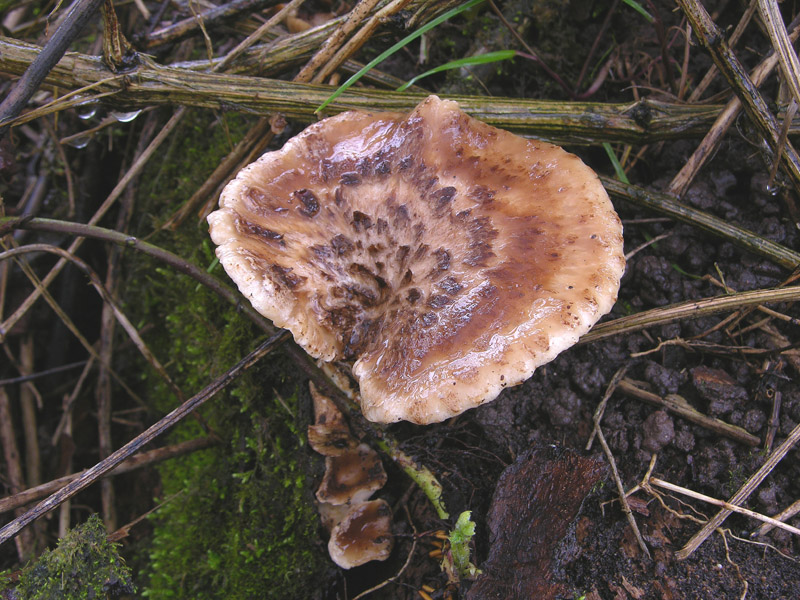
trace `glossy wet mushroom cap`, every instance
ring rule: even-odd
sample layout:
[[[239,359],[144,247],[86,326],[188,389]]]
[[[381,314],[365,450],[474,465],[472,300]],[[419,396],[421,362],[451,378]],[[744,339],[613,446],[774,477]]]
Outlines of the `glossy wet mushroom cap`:
[[[345,518],[333,528],[328,546],[330,557],[341,567],[347,569],[358,566],[373,560],[386,560],[389,556],[393,547],[394,539],[391,526],[392,514],[390,507],[384,500],[375,500],[362,503],[350,510]]]
[[[614,305],[624,266],[621,224],[597,176],[575,156],[547,143],[527,140],[477,121],[460,111],[456,103],[430,96],[407,115],[349,112],[321,121],[244,169],[223,191],[219,210],[210,215],[211,235],[224,268],[259,312],[293,333],[295,340],[316,358],[352,360],[365,417],[382,423],[405,419],[419,424],[439,421],[495,398],[504,387],[519,384],[575,341]]]
[[[322,482],[317,492],[318,501],[334,504],[344,504],[361,502],[367,499],[387,482],[387,477],[378,454],[366,444],[360,444],[354,448],[334,456],[326,456],[325,473]]]
[[[393,536],[391,531],[392,511],[384,500],[369,500],[370,496],[386,482],[387,478],[378,454],[365,444],[359,444],[350,436],[342,415],[331,399],[310,383],[309,385],[314,404],[315,425],[309,426],[309,442],[316,451],[326,456],[325,476],[317,491],[318,507],[323,526],[330,532],[329,553],[332,559],[342,567],[348,569],[373,560],[385,560],[390,554],[393,544]],[[344,447],[338,442],[345,442]],[[317,441],[312,441],[316,435]]]
[[[358,443],[351,435],[342,415],[331,399],[317,390],[313,382],[309,382],[310,393],[313,401],[315,418],[315,423],[308,426],[307,430],[309,445],[317,452],[325,456],[335,456],[344,454],[355,449]]]

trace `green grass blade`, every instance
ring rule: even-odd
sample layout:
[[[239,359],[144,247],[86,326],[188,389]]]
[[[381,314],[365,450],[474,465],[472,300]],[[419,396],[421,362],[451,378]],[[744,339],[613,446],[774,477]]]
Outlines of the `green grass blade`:
[[[405,90],[419,80],[430,75],[443,71],[462,67],[483,64],[505,60],[512,58],[518,54],[513,50],[503,50],[483,54],[461,59],[455,60],[436,67],[416,76],[395,90],[401,92]]]
[[[649,23],[653,23],[654,19],[652,15],[637,2],[634,0],[623,0],[623,2],[641,14]]]
[[[603,146],[611,161],[618,179],[622,182],[626,184],[630,183],[628,179],[626,174],[623,169],[612,148],[610,143],[604,141]]]
[[[329,104],[337,98],[357,81],[367,72],[406,45],[443,22],[459,14],[476,6],[485,0],[470,0],[462,5],[450,10],[434,19],[411,34],[398,42],[371,61],[351,77],[317,108],[315,112],[319,113]]]

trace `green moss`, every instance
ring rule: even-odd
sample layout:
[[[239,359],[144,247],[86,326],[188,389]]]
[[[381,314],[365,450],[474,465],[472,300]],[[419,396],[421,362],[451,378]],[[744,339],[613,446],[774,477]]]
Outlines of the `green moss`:
[[[230,445],[205,454],[207,459],[176,462],[162,469],[165,497],[175,496],[158,514],[149,567],[149,580],[144,595],[150,598],[297,598],[309,596],[319,583],[319,575],[326,565],[326,558],[315,544],[319,521],[310,498],[304,470],[296,457],[305,451],[300,438],[293,433],[271,403],[256,403],[243,413],[234,398],[227,401],[216,412],[214,423],[225,417],[232,426]],[[296,404],[296,397],[284,399],[292,409]]]
[[[329,563],[318,536],[318,520],[307,475],[310,456],[303,439],[304,423],[294,417],[300,412],[296,392],[301,384],[291,363],[279,352],[265,357],[258,365],[201,408],[202,421],[223,441],[221,445],[160,465],[162,506],[154,514],[152,543],[135,561],[142,566],[143,595],[149,598],[222,598],[226,599],[308,597],[320,584],[320,575]],[[127,311],[141,328],[149,324],[145,338],[186,396],[194,394],[228,369],[252,349],[263,333],[250,324],[235,308],[188,277],[139,256],[131,256],[127,265]],[[142,219],[135,235],[149,235],[153,226],[163,222],[197,189],[231,147],[224,127],[201,121],[208,113],[195,112],[174,136],[164,158],[150,166],[137,200]],[[205,223],[193,224],[194,215],[175,232],[159,232],[148,239],[199,266],[213,265],[214,254]],[[174,408],[178,402],[167,385],[147,367],[136,362],[142,393],[156,413],[162,414]],[[187,419],[168,434],[172,443],[206,434],[199,420]],[[234,142],[248,127],[240,117],[229,116],[227,125]],[[227,280],[219,265],[212,273]],[[286,407],[273,398],[279,391]]]
[[[117,545],[108,541],[103,523],[96,515],[92,515],[86,522],[76,527],[60,540],[55,550],[47,550],[35,561],[24,568],[15,591],[16,597],[22,600],[88,600],[104,598],[116,598],[123,594],[129,594],[135,591],[130,571],[117,552]]]

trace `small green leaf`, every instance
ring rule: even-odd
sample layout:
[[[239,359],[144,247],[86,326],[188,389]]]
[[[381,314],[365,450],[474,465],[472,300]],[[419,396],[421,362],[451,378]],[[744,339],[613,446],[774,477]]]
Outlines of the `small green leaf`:
[[[455,527],[449,534],[450,548],[455,569],[460,577],[472,578],[478,574],[479,570],[470,561],[470,544],[475,534],[476,525],[471,519],[471,511],[463,511],[458,518]]]
[[[630,183],[625,172],[624,171],[611,146],[609,142],[604,142],[603,145],[604,148],[611,161],[618,179],[622,182],[626,184]]]
[[[652,15],[637,2],[634,0],[623,0],[623,2],[641,14],[649,23],[653,23],[654,19]]]
[[[318,113],[328,105],[361,78],[364,74],[400,49],[448,19],[474,7],[483,2],[485,0],[469,0],[468,2],[445,13],[421,27],[392,46],[370,62],[352,76],[318,107],[315,112]]]
[[[401,92],[405,90],[419,80],[432,74],[447,70],[468,66],[483,64],[505,60],[512,58],[518,54],[513,50],[503,50],[501,51],[491,52],[466,58],[455,60],[436,67],[416,76],[395,90]]]

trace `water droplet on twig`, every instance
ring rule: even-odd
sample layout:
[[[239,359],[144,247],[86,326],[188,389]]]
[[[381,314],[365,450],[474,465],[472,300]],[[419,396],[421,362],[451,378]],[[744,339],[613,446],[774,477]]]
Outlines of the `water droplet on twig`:
[[[115,111],[111,111],[110,115],[120,122],[125,123],[132,121],[143,111],[141,109],[133,111],[127,112]]]

